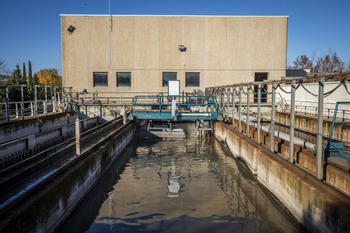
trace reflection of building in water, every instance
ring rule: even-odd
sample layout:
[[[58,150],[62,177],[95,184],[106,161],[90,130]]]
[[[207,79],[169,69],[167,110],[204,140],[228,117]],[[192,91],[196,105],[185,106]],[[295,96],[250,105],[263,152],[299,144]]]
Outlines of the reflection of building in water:
[[[168,182],[168,191],[167,196],[170,197],[179,197],[180,185],[180,176],[176,176],[176,158],[172,158],[172,162],[171,169],[172,170],[171,175],[169,173]]]

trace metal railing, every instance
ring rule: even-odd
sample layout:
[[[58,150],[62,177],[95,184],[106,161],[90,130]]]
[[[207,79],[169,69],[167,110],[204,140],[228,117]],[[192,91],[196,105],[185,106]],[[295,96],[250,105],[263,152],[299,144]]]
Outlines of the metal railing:
[[[241,126],[242,118],[243,95],[246,99],[246,118],[245,122],[247,126],[244,133],[248,136],[250,135],[249,129],[251,118],[250,108],[254,98],[250,98],[257,95],[258,101],[256,109],[257,133],[257,142],[260,143],[261,118],[261,113],[262,87],[270,86],[263,91],[269,95],[268,104],[270,107],[270,116],[271,120],[269,134],[270,132],[270,150],[275,153],[275,123],[276,101],[276,91],[278,88],[283,92],[290,95],[290,102],[288,105],[290,116],[289,150],[288,161],[295,164],[294,151],[294,126],[295,114],[298,109],[308,114],[309,108],[313,114],[317,116],[317,134],[316,157],[316,176],[319,180],[323,178],[321,163],[323,154],[322,148],[323,126],[323,120],[325,112],[330,117],[332,111],[331,107],[325,109],[324,98],[334,94],[335,90],[342,86],[345,88],[346,93],[344,97],[345,101],[349,101],[350,92],[346,84],[350,82],[350,72],[343,73],[331,74],[301,78],[286,80],[267,80],[262,82],[244,83],[206,88],[206,95],[215,95],[219,102],[219,108],[222,114],[228,116],[231,114],[233,120],[238,118],[238,131],[242,132]],[[301,105],[296,105],[296,90],[301,87],[315,98],[317,98],[317,106]],[[340,84],[331,90],[325,92],[324,87],[328,79],[333,81],[337,80]],[[318,86],[318,93],[313,93],[302,84],[313,82]],[[345,120],[349,110],[343,109],[338,116],[340,116]],[[287,91],[280,84],[291,83]],[[235,100],[238,96],[238,108],[235,107]],[[228,112],[231,106],[232,112]],[[313,112],[317,110],[317,114]]]
[[[49,97],[48,90],[50,86],[41,86],[37,85],[29,87],[25,85],[17,86],[11,86],[7,85],[1,87],[2,91],[0,95],[0,99],[5,100],[5,102],[0,103],[0,121],[8,122],[12,119],[19,119],[23,120],[25,117],[32,116],[36,117],[37,115],[60,111],[64,108],[63,93],[63,89],[59,90],[58,86],[55,86],[51,97]],[[11,96],[14,99],[10,99]]]

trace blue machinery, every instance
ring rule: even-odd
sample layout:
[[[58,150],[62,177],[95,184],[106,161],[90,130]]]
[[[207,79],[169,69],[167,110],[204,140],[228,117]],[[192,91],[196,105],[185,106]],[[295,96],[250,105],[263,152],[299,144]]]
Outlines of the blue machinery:
[[[131,111],[129,117],[130,120],[139,119],[152,121],[153,120],[172,122],[170,121],[196,121],[196,126],[198,131],[199,122],[200,120],[205,121],[209,121],[222,120],[222,116],[218,112],[218,105],[215,96],[183,95],[155,95],[149,96],[143,95],[145,96],[135,96],[133,99]]]
[[[327,159],[328,162],[328,157],[335,158],[342,158],[344,163],[340,164],[334,164],[339,166],[347,171],[349,171],[350,165],[349,167],[350,153],[344,150],[345,148],[342,142],[331,142],[332,138],[333,130],[335,126],[335,125],[344,124],[350,124],[350,122],[342,121],[336,121],[336,117],[338,109],[338,106],[342,104],[350,104],[350,102],[337,102],[336,105],[333,118],[331,129],[327,145],[323,145],[324,153],[324,159]]]

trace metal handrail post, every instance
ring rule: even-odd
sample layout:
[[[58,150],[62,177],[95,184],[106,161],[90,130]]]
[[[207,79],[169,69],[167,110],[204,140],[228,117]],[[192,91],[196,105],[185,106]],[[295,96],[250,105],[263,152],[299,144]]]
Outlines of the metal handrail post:
[[[226,114],[228,118],[229,116],[229,110],[230,96],[230,90],[228,87],[227,92],[227,105]]]
[[[316,154],[316,177],[321,180],[322,178],[322,144],[323,118],[323,108],[324,96],[323,98],[324,92],[324,78],[320,78],[319,81],[318,103],[318,110],[317,129],[317,135]]]
[[[18,108],[17,101],[15,104],[15,118],[18,118],[19,117]]]
[[[272,83],[272,100],[271,115],[270,132],[270,149],[273,153],[275,150],[274,150],[275,126],[275,114],[276,96],[276,86],[278,86],[274,83]]]
[[[261,115],[261,84],[259,84],[258,87],[258,108],[257,112],[258,110],[257,123],[257,143],[261,144],[260,143],[260,137],[261,121],[260,123]]]
[[[233,87],[232,94],[232,126],[234,126],[234,116],[235,118],[234,114],[235,116],[235,111],[233,110],[235,110],[234,106],[235,100],[234,102],[235,98],[235,93],[236,89],[234,88]]]
[[[38,116],[37,115],[38,106],[37,95],[37,85],[35,85],[34,88],[34,117]]]
[[[23,91],[24,93],[23,89],[24,85],[21,85],[21,119],[24,120],[24,94]]]
[[[250,116],[249,112],[250,108],[250,85],[248,85],[247,88],[247,113],[246,128],[246,133],[247,137],[249,137],[250,129],[249,124],[250,126],[250,121],[249,116],[250,118],[249,114]]]
[[[240,85],[239,90],[239,103],[238,116],[239,130],[240,134],[242,132],[241,129],[241,113],[242,97],[242,88]]]
[[[48,105],[47,98],[47,86],[45,86],[45,97],[44,110],[44,114],[46,114],[47,116],[48,108],[47,103]]]
[[[10,121],[9,112],[9,97],[8,90],[8,86],[6,86],[6,97],[5,95],[6,101],[6,122],[8,123]]]
[[[54,86],[54,91],[53,100],[53,104],[52,102],[53,106],[53,112],[56,112],[56,86]]]
[[[294,131],[295,105],[295,89],[296,91],[295,82],[296,84],[295,80],[293,80],[291,86],[291,96],[290,121],[290,133],[289,152],[289,162],[292,163],[294,162]]]

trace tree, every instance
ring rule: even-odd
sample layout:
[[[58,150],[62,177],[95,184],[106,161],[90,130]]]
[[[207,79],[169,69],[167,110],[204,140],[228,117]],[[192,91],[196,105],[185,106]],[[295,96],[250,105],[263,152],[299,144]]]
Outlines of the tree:
[[[23,76],[23,80],[27,83],[24,83],[28,85],[29,83],[28,84],[27,80],[26,69],[25,64],[23,61],[23,71],[22,69],[23,73],[22,71]]]
[[[5,61],[4,60],[0,60],[0,74],[3,75],[11,75],[11,71],[9,70]]]
[[[312,59],[311,59],[306,55],[301,55],[297,57],[295,61],[293,61],[294,66],[290,68],[295,69],[311,69],[311,72],[316,73],[327,73],[342,72],[348,69],[345,64],[338,56],[337,53],[330,50],[329,52],[330,53],[325,55],[318,58],[317,58],[316,62],[314,62],[315,58],[315,54],[312,55]]]
[[[18,86],[22,84],[26,84],[24,83],[23,82],[22,77],[22,73],[19,67],[18,63],[17,62],[16,68],[13,72],[12,76],[9,80],[8,83],[13,85],[14,86]]]
[[[25,84],[25,80],[23,80],[22,72],[21,71],[18,64],[17,62],[16,68],[13,72],[12,76],[8,81],[7,83],[13,85],[9,87],[9,99],[13,101],[21,101],[21,92],[19,88],[17,87],[21,85],[21,84]],[[25,96],[28,94],[24,92]],[[26,92],[26,90],[24,91]]]
[[[293,61],[294,66],[291,68],[296,69],[311,69],[313,64],[312,60],[310,60],[308,56],[304,54],[299,56],[298,56],[294,62]]]
[[[314,72],[317,73],[326,73],[343,72],[344,68],[345,70],[345,65],[343,61],[339,58],[336,52],[329,51],[331,52],[323,57],[318,58],[316,64],[314,68]]]
[[[31,62],[29,59],[28,64],[28,78],[29,86],[32,87],[34,85],[33,82],[32,69]]]
[[[32,83],[33,81],[33,87],[35,85],[39,85],[40,84],[39,81],[37,74],[38,73],[35,73],[33,79]]]
[[[45,85],[50,85],[52,81],[52,86],[60,86],[62,82],[61,83],[61,78],[58,74],[58,72],[56,68],[52,68],[48,69],[42,69],[38,72],[37,73],[38,80],[40,84]]]

